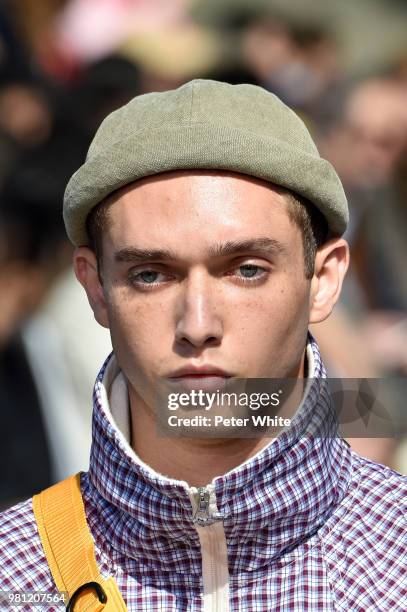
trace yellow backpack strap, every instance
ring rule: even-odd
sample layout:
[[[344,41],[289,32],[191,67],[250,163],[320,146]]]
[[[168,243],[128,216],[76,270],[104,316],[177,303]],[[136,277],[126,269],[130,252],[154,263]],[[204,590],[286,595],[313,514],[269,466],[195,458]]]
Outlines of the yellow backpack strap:
[[[52,486],[33,497],[33,508],[41,541],[55,584],[60,592],[67,592],[69,599],[66,611],[85,612],[115,612],[126,611],[126,607],[113,576],[107,579],[102,578],[95,559],[93,539],[88,527],[80,487],[80,472]]]

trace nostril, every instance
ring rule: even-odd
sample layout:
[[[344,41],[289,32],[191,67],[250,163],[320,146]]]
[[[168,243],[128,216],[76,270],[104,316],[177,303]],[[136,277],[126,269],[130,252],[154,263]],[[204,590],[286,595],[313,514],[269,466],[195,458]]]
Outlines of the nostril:
[[[196,336],[182,335],[177,338],[177,341],[183,344],[189,344],[195,346],[195,347],[200,346],[212,346],[220,343],[220,338],[213,336],[208,337],[204,338],[200,338]]]

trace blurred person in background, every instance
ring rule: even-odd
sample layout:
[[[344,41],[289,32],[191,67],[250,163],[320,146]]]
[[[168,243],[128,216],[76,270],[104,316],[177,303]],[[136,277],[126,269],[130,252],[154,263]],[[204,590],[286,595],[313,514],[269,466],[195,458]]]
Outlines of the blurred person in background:
[[[21,149],[27,149],[38,146],[50,136],[52,125],[52,112],[48,94],[45,90],[44,81],[36,70],[34,61],[29,56],[27,48],[17,33],[16,25],[9,9],[10,5],[4,2],[0,5],[0,162],[0,184]]]
[[[0,446],[2,473],[0,477],[0,504],[5,507],[61,477],[87,466],[90,442],[90,421],[89,398],[100,355],[110,351],[110,340],[87,314],[86,301],[73,282],[70,266],[71,248],[64,235],[60,206],[66,181],[84,154],[87,136],[77,124],[66,118],[61,110],[53,115],[52,136],[40,145],[19,152],[5,178],[0,194],[1,231],[3,235],[1,258],[0,334],[1,342],[1,389],[0,412],[8,435]],[[81,360],[86,346],[87,356]],[[96,362],[92,368],[92,353]]]
[[[397,178],[407,149],[407,91],[395,77],[383,75],[367,78],[355,84],[344,94],[340,113],[320,140],[320,149],[337,167],[348,196],[351,213],[351,222],[346,234],[350,243],[352,258],[339,309],[333,318],[316,331],[316,335],[332,359],[333,371],[342,376],[373,377],[407,374],[407,278],[404,263],[407,259],[407,223],[405,195],[399,187]],[[352,440],[353,447],[366,456],[374,456],[391,465],[400,460],[397,440],[380,439],[376,440]],[[394,403],[398,408],[396,415],[399,431],[407,431],[406,418],[401,397],[394,396]],[[347,338],[351,360],[340,355],[337,348]],[[398,464],[405,470],[405,460]]]
[[[317,120],[327,98],[331,97],[340,85],[343,78],[338,48],[333,35],[325,26],[292,24],[287,20],[271,16],[266,13],[249,25],[243,32],[241,36],[242,62],[254,72],[260,85],[277,95],[288,104],[297,110],[307,115],[308,121]]]
[[[62,233],[61,221],[55,202],[48,199],[51,176],[42,176],[45,180],[39,183],[29,181],[29,172],[40,159],[36,155],[29,166],[26,156],[22,165],[16,165],[7,179],[0,197],[0,230],[1,234],[0,289],[0,411],[2,422],[3,439],[0,445],[0,505],[4,507],[24,497],[28,491],[39,490],[44,484],[53,482],[52,461],[45,414],[42,409],[41,399],[32,361],[25,342],[24,325],[36,312],[58,272],[68,263],[69,251]]]
[[[384,311],[397,317],[404,317],[407,307],[407,277],[404,264],[407,255],[405,202],[403,194],[397,187],[397,176],[407,149],[407,92],[395,79],[374,77],[355,85],[346,98],[342,115],[335,120],[329,131],[320,142],[320,148],[336,166],[345,186],[353,216],[347,235],[354,255],[353,273],[344,287],[344,297],[342,301],[356,318],[369,316],[371,322],[378,311]],[[383,354],[377,353],[378,363],[383,364]]]

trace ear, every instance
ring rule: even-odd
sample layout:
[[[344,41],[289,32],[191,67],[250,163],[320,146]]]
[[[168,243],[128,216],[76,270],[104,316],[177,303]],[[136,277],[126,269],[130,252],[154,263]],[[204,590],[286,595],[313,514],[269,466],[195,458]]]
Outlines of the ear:
[[[315,260],[314,273],[311,283],[309,324],[321,322],[327,318],[331,313],[335,304],[339,298],[342,286],[343,280],[349,265],[349,247],[347,242],[341,238],[333,238],[322,245],[317,251]]]
[[[94,252],[89,247],[79,247],[75,249],[73,256],[73,264],[76,276],[79,281],[85,289],[89,303],[93,311],[96,321],[104,327],[109,328],[108,313],[103,287],[99,278],[97,260]]]

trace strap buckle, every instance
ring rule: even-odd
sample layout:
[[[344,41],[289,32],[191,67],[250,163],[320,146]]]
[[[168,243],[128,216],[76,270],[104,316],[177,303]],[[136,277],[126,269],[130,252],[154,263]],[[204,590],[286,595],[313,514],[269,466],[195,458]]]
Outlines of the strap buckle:
[[[84,590],[88,589],[92,589],[95,591],[100,603],[107,603],[107,596],[102,586],[98,582],[92,581],[91,582],[85,583],[78,587],[73,594],[68,602],[66,608],[66,612],[73,612],[75,603],[79,596]]]

